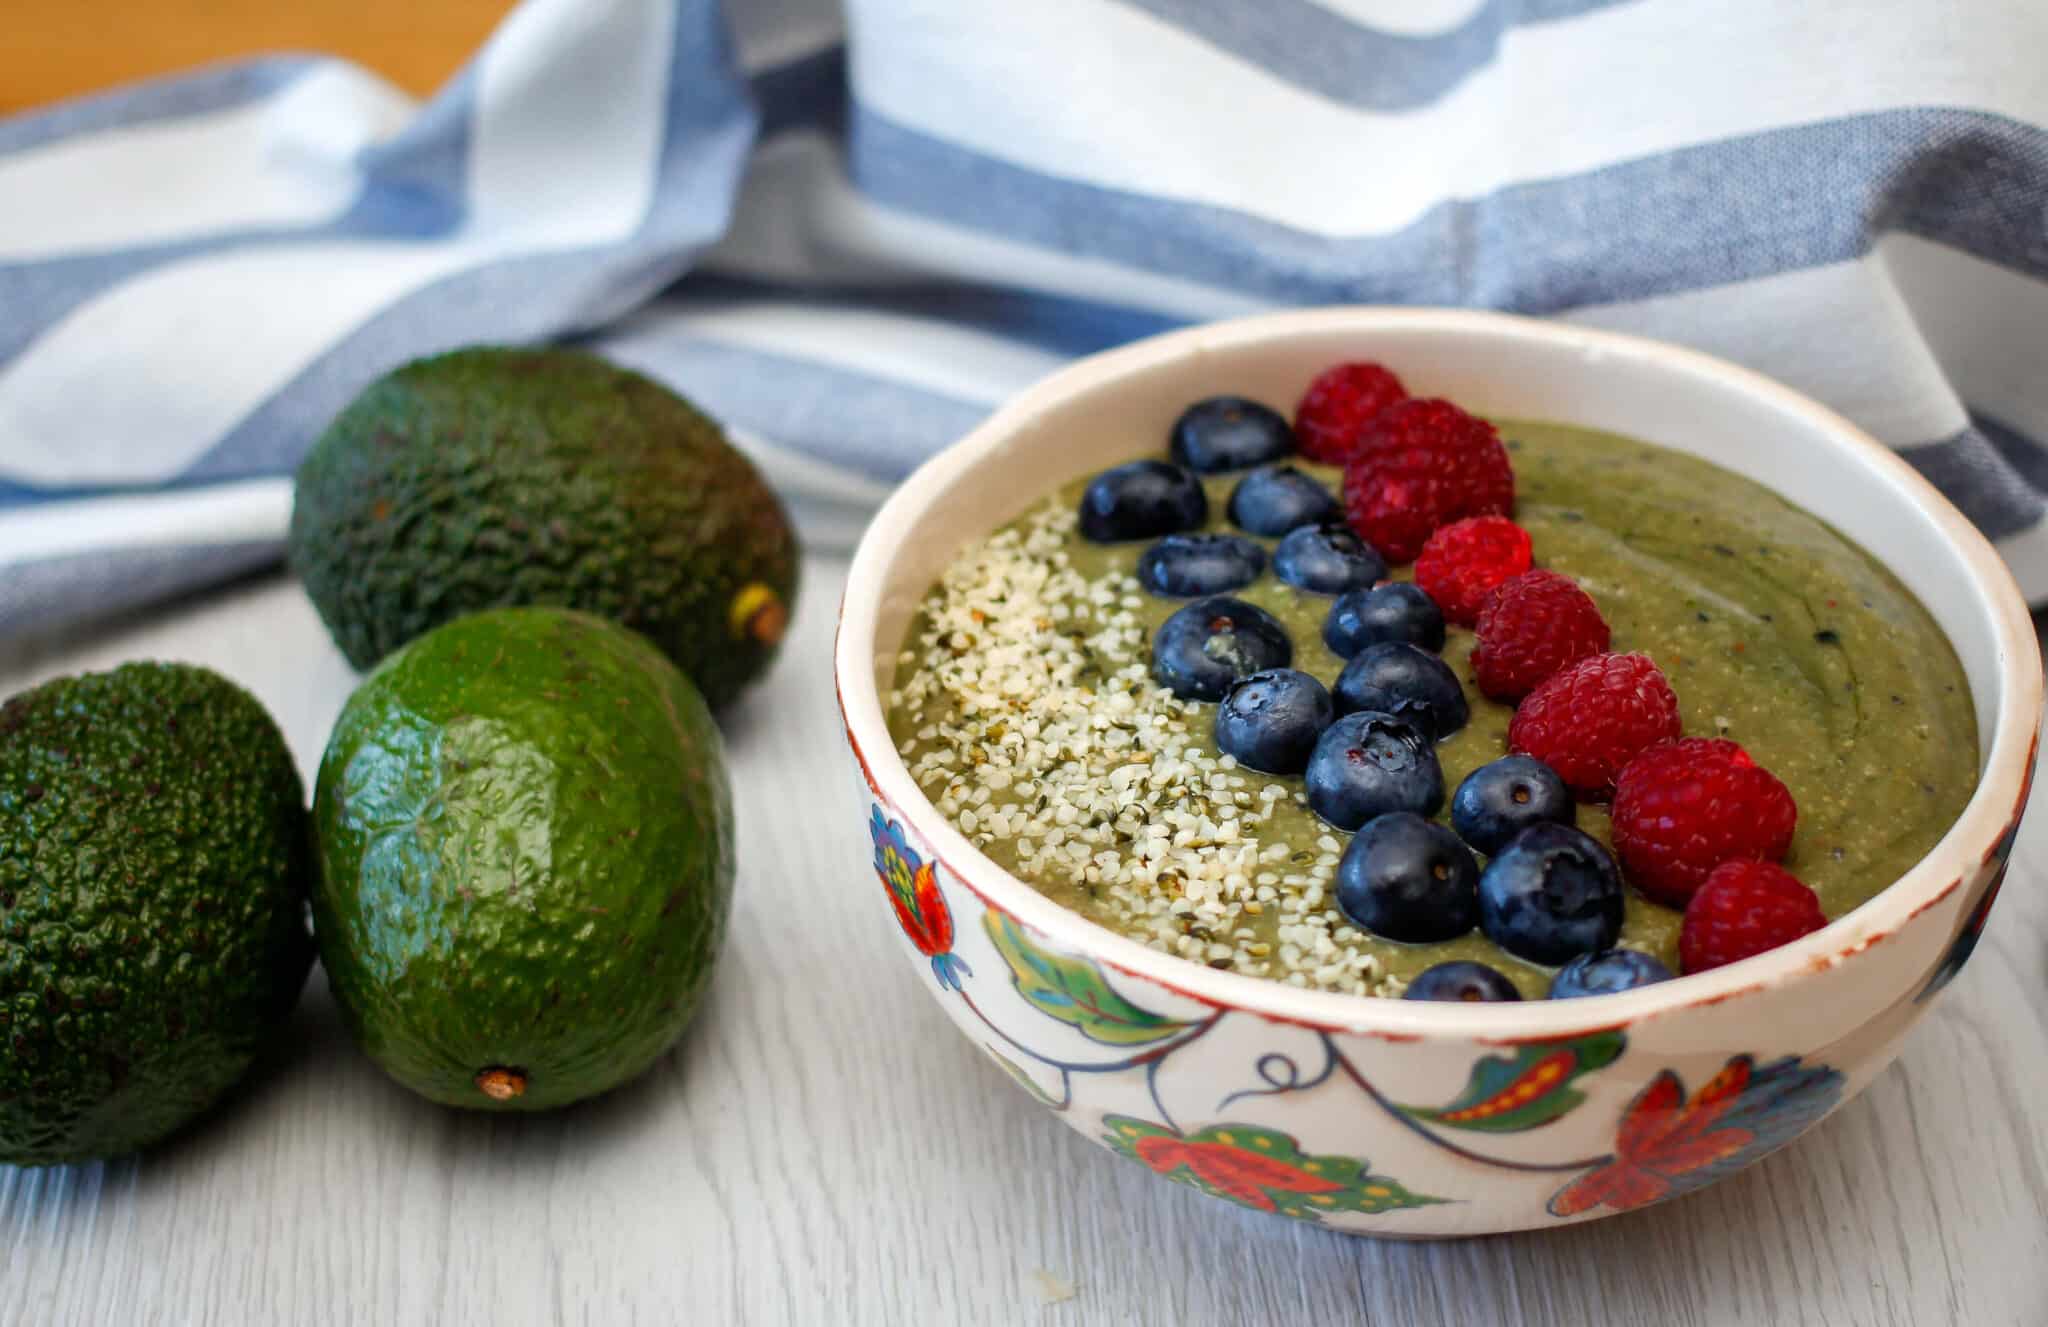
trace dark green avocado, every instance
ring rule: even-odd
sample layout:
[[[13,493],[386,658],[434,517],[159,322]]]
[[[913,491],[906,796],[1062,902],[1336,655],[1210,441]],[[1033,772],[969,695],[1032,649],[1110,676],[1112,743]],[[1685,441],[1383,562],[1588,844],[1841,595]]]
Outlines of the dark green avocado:
[[[485,1109],[544,1109],[594,1095],[636,1077],[679,1037],[708,983],[725,931],[733,887],[733,821],[718,732],[692,683],[643,638],[590,614],[527,607],[473,615],[436,629],[386,659],[350,698],[330,738],[317,781],[314,810],[322,865],[312,899],[319,952],[346,1022],[361,1047],[399,1082],[435,1102]]]
[[[660,383],[573,350],[479,347],[411,362],[370,385],[333,422],[300,464],[289,541],[291,561],[342,652],[361,670],[430,629],[469,612],[534,603],[586,610],[640,631],[690,676],[710,705],[722,706],[768,667],[783,634],[797,589],[798,550],[784,511],[755,468],[729,444],[718,424]]]
[[[203,1112],[237,1082],[299,995],[313,952],[304,917],[313,860],[302,786],[279,729],[254,697],[205,668],[141,662],[108,673],[53,680],[0,706],[0,1162],[35,1166],[115,1156],[151,1144]]]

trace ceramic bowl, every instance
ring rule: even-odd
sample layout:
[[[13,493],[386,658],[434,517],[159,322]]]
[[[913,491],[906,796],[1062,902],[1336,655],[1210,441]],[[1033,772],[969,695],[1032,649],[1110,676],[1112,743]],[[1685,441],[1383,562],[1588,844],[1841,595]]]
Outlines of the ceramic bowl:
[[[1354,308],[1283,313],[1177,331],[1079,362],[1024,392],[904,483],[871,524],[852,565],[836,646],[835,673],[872,856],[857,873],[878,907],[891,909],[929,996],[1027,1092],[1121,1157],[1222,1199],[1351,1232],[1393,1236],[1464,1235],[1539,1227],[1631,1210],[1703,1187],[1793,1140],[1870,1083],[1967,956],[1994,900],[2028,791],[2042,706],[2043,670],[2027,607],[1993,547],[1914,470],[1842,418],[1760,375],[1674,346],[1543,322],[1474,312]],[[1805,939],[1739,964],[1614,996],[1506,1005],[1448,1005],[1334,995],[1210,969],[1123,938],[1046,899],[980,854],[924,797],[889,740],[882,701],[914,607],[956,549],[1018,515],[1059,482],[1162,447],[1169,424],[1189,400],[1227,390],[1288,407],[1320,367],[1354,357],[1387,362],[1419,393],[1447,396],[1476,411],[1614,430],[1709,459],[1774,489],[1885,557],[1950,638],[1968,676],[1979,727],[1981,782],[1963,814],[1928,856],[1871,901]]]

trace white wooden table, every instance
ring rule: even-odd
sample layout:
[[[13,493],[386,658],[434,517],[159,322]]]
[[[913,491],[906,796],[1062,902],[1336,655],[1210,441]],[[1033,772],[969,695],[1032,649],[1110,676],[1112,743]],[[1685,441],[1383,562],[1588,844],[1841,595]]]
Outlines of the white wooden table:
[[[2048,1302],[2048,811],[2034,816],[1984,944],[1889,1074],[1810,1137],[1727,1183],[1649,1212],[1544,1233],[1439,1244],[1358,1241],[1228,1207],[1116,1160],[1031,1102],[952,1030],[899,954],[871,879],[840,743],[827,657],[843,564],[813,561],[786,659],[726,720],[743,839],[736,921],[709,1000],[678,1050],[627,1091],[550,1117],[490,1117],[437,1109],[394,1086],[352,1048],[316,972],[278,1058],[218,1117],[144,1158],[70,1169],[0,1172],[0,1327],[195,1324],[858,1323],[1461,1323],[2043,1327]],[[278,576],[118,627],[0,649],[0,685],[8,692],[51,675],[152,656],[202,661],[240,680],[272,707],[308,774],[353,678],[294,584]]]

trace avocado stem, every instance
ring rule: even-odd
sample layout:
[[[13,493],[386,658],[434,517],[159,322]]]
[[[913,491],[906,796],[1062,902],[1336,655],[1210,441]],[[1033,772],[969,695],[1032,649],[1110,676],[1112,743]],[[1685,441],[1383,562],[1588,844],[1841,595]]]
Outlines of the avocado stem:
[[[527,1084],[527,1078],[524,1072],[517,1069],[493,1066],[479,1070],[474,1079],[475,1084],[479,1090],[494,1101],[507,1101],[523,1095]]]
[[[774,589],[760,582],[752,582],[741,589],[731,602],[728,621],[735,636],[749,636],[763,646],[773,646],[779,643],[785,633],[788,617],[787,607]]]

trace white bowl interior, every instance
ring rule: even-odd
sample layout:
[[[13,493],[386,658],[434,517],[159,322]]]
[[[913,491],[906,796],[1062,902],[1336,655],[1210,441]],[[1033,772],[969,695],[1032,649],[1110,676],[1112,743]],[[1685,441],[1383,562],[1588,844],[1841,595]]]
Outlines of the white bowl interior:
[[[1745,393],[1730,390],[1724,372],[1702,373],[1694,358],[1560,329],[1554,338],[1427,324],[1366,331],[1334,328],[1236,344],[1192,345],[1185,354],[1143,364],[1127,376],[1097,374],[1078,390],[1046,400],[1042,412],[996,418],[984,430],[1000,429],[970,469],[955,467],[884,574],[887,586],[876,628],[876,681],[884,695],[914,606],[958,547],[1024,512],[1057,484],[1137,455],[1161,454],[1169,425],[1190,400],[1222,391],[1246,395],[1289,412],[1316,369],[1342,358],[1378,358],[1400,373],[1416,395],[1442,395],[1480,413],[1547,420],[1616,432],[1702,457],[1755,480],[1820,516],[1866,549],[1882,549],[1884,562],[1930,611],[1956,649],[1971,686],[1984,761],[2003,701],[1996,615],[1977,588],[1955,533],[1960,518],[1916,501],[1892,458],[1842,446],[1842,422],[1787,392]]]
[[[1980,770],[2000,765],[1999,788],[1988,778],[1944,845],[1976,820],[2010,813],[2024,768],[2040,705],[2039,655],[2026,609],[2004,565],[1981,535],[1906,464],[1828,410],[1763,377],[1708,357],[1646,341],[1488,313],[1352,309],[1274,315],[1188,330],[1084,361],[1026,392],[907,482],[878,517],[848,589],[843,645],[871,650],[875,693],[886,697],[909,619],[931,582],[960,547],[1021,513],[1063,481],[1135,456],[1161,452],[1170,423],[1190,400],[1221,391],[1247,395],[1287,412],[1317,369],[1343,359],[1376,358],[1399,372],[1414,393],[1446,396],[1480,413],[1548,420],[1617,432],[1702,457],[1753,479],[1821,517],[1884,561],[1929,610],[1957,651],[1976,705]],[[1907,879],[1936,890],[1938,848]],[[1862,918],[1898,891],[1894,888],[1850,915]],[[849,718],[873,700],[848,693]],[[854,726],[864,750],[878,736]]]

